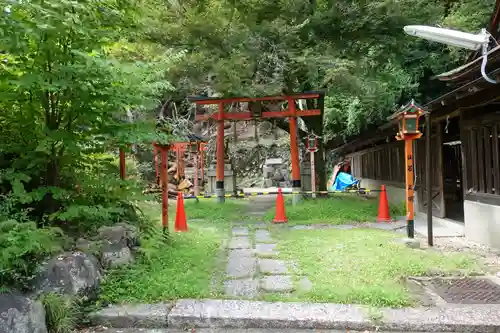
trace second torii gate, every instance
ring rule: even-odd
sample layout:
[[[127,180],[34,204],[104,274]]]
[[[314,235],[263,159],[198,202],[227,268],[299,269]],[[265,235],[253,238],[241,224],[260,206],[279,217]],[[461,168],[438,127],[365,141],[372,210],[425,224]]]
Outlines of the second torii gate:
[[[292,186],[294,191],[301,191],[301,184],[299,160],[299,154],[297,142],[297,117],[314,116],[321,116],[322,110],[318,109],[304,110],[297,110],[295,101],[302,99],[318,99],[324,97],[324,92],[305,92],[299,94],[253,98],[240,97],[234,98],[215,98],[195,96],[188,99],[198,105],[218,105],[218,111],[208,115],[203,115],[197,114],[195,120],[198,121],[205,121],[212,118],[218,122],[216,149],[216,194],[219,202],[224,202],[225,198],[224,179],[224,120],[246,120],[259,119],[282,118],[289,118],[292,173]],[[225,104],[238,103],[244,102],[255,103],[249,112],[225,112]],[[287,109],[276,111],[263,111],[261,103],[256,103],[265,101],[281,101],[289,103]]]

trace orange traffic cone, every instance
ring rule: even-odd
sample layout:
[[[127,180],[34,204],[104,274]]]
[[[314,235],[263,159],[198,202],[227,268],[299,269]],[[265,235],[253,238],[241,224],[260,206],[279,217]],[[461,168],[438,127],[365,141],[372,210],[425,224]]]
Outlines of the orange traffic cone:
[[[273,219],[273,223],[277,224],[278,223],[287,223],[288,221],[285,211],[284,199],[281,188],[278,188],[278,193],[276,201],[276,209],[275,218]]]
[[[186,216],[184,205],[183,196],[181,192],[178,192],[177,206],[176,213],[174,229],[177,232],[184,232],[188,231]]]
[[[392,220],[391,216],[390,215],[389,206],[387,198],[386,188],[385,185],[382,185],[379,200],[379,204],[377,221],[380,222],[391,222]]]

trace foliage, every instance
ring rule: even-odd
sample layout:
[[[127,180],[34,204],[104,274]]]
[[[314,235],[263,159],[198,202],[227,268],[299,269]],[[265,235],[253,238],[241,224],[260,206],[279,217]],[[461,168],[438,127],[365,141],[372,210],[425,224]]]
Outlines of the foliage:
[[[47,328],[49,333],[70,333],[74,331],[80,314],[76,301],[66,296],[60,295],[53,293],[42,295],[41,301],[45,309]]]
[[[128,266],[111,271],[103,285],[100,299],[100,303],[138,302],[138,303],[163,301],[181,298],[204,298],[218,295],[212,295],[211,280],[215,271],[219,269],[217,261],[222,239],[227,237],[229,220],[241,215],[242,204],[227,202],[223,206],[212,201],[202,201],[198,203],[191,201],[186,203],[186,211],[189,223],[189,233],[171,233],[168,242],[161,241],[160,224],[161,226],[159,205],[154,203],[141,205],[147,219],[156,221],[156,232],[144,237],[140,251],[141,255],[138,261]],[[170,220],[174,219],[176,210],[169,210]],[[169,250],[164,250],[167,245]]]
[[[167,9],[156,16],[158,25],[153,25],[148,32],[151,39],[167,46],[188,52],[168,73],[180,92],[190,93],[194,91],[227,95],[267,95],[321,88],[327,90],[328,98],[325,104],[325,138],[343,140],[381,122],[398,106],[415,97],[422,104],[444,91],[445,86],[429,82],[434,75],[457,66],[466,59],[466,52],[404,35],[402,27],[408,24],[420,24],[439,25],[473,32],[484,26],[494,5],[491,0],[453,1],[428,2],[424,0],[374,1],[285,0],[272,2],[253,0],[213,0],[209,1],[169,1],[166,5]]]
[[[0,15],[0,45],[1,51],[0,78],[0,194],[7,199],[2,205],[0,242],[2,246],[1,279],[3,284],[24,284],[32,277],[34,269],[39,261],[64,247],[62,232],[74,237],[93,232],[102,225],[108,225],[121,220],[136,221],[137,215],[131,201],[140,199],[142,179],[134,176],[125,181],[119,179],[117,149],[128,144],[154,141],[168,142],[170,137],[155,130],[154,113],[162,94],[173,88],[164,76],[174,55],[163,47],[157,47],[158,55],[145,61],[122,52],[130,41],[140,39],[144,32],[141,0],[107,1],[34,0],[2,3],[4,10]],[[130,123],[129,115],[132,111],[141,112],[144,116]]]
[[[38,267],[37,264],[47,256],[61,250],[61,243],[60,241],[61,231],[56,228],[37,228],[35,223],[31,222],[11,220],[6,220],[3,216],[0,220],[0,246],[2,250],[0,257],[0,287],[14,286],[19,289],[24,290],[29,289],[29,284],[37,272]]]

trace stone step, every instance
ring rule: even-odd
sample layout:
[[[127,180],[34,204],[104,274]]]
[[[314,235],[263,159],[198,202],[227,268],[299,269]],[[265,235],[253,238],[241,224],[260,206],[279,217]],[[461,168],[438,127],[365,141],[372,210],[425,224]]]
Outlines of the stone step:
[[[240,330],[239,332],[251,333],[272,332],[267,330],[272,328],[281,329],[280,333],[293,333],[293,329],[336,329],[346,332],[346,328],[359,331],[426,332],[465,332],[488,333],[500,331],[500,304],[472,304],[465,306],[461,304],[446,304],[446,306],[392,309],[388,308],[380,308],[380,314],[375,319],[365,306],[349,304],[265,302],[259,301],[229,300],[200,300],[184,299],[177,301],[173,308],[167,304],[124,306],[116,306],[103,309],[91,315],[90,319],[94,321],[98,318],[102,320],[112,320],[106,324],[102,323],[92,325],[102,326],[106,329],[114,324],[120,325],[118,330],[108,330],[108,333],[181,333],[178,329],[190,332],[202,333],[236,332],[243,328],[256,330]],[[93,333],[104,332],[96,329],[81,333]],[[144,330],[130,329],[134,327]]]
[[[263,328],[249,329],[227,328],[198,328],[190,330],[170,328],[168,329],[153,329],[137,328],[121,329],[101,327],[96,327],[94,328],[89,328],[77,331],[74,333],[315,333],[319,331],[306,329],[269,329]],[[321,333],[345,333],[345,330],[321,330]],[[353,330],[349,332],[356,333]]]

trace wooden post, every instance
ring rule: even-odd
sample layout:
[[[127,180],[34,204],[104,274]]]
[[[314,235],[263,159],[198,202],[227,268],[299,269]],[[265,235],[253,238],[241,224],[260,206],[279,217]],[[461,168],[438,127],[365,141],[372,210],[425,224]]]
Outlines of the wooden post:
[[[162,224],[164,232],[168,232],[168,185],[167,168],[168,162],[167,157],[168,147],[162,146],[161,149],[161,173],[162,195]]]
[[[426,117],[426,124],[425,128],[426,132],[426,151],[425,170],[427,194],[427,219],[428,241],[428,245],[433,247],[433,230],[432,195],[432,165],[431,158],[432,154],[431,145],[431,135],[432,125],[431,116],[429,113]]]
[[[414,179],[413,146],[413,138],[405,138],[406,172],[406,193],[407,227],[407,236],[410,238],[414,238]]]
[[[312,197],[315,198],[316,198],[316,181],[315,162],[315,152],[313,151],[310,152],[311,174],[311,181]]]
[[[219,106],[218,115],[218,128],[216,146],[216,192],[217,200],[220,204],[225,202],[224,173],[225,166],[224,163],[224,103],[220,102],[218,106]]]
[[[198,152],[194,154],[194,195],[197,196],[199,195],[199,188],[198,171]],[[199,150],[200,149],[196,150],[199,151]]]
[[[126,176],[126,169],[125,156],[125,152],[123,148],[120,148],[119,151],[119,160],[120,178],[123,180],[125,180]]]
[[[288,98],[288,107],[291,112],[292,116],[289,120],[290,126],[290,144],[291,154],[292,176],[292,189],[295,193],[295,191],[301,191],[301,179],[300,175],[299,154],[297,142],[297,119],[295,116],[296,110],[294,101],[292,98]],[[294,205],[299,201],[300,195],[292,195]]]
[[[200,145],[200,149],[199,151],[200,157],[199,161],[200,165],[201,177],[202,185],[204,185],[204,155],[205,143],[201,143]]]

